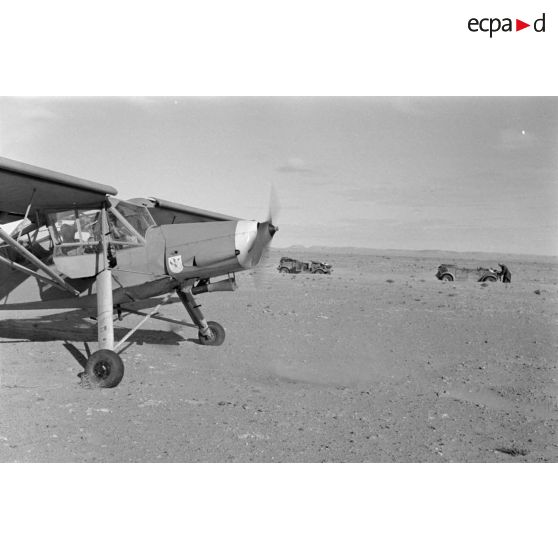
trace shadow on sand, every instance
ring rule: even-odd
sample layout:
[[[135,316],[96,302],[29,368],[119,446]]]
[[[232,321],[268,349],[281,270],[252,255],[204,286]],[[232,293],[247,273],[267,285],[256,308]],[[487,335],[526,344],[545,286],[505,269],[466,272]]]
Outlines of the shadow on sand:
[[[0,321],[0,343],[13,343],[63,341],[63,345],[72,355],[80,365],[84,366],[91,353],[88,343],[97,343],[97,326],[95,321],[89,319],[88,314],[82,310],[74,310],[66,312],[52,314],[29,319],[9,319]],[[176,332],[179,326],[175,325],[171,330],[141,329],[136,330],[128,341],[119,349],[117,353],[123,353],[132,345],[154,344],[159,345],[177,345],[185,341],[200,343],[197,339],[187,338]],[[114,329],[115,344],[129,332],[130,328],[126,327],[118,327],[116,321]],[[76,347],[77,343],[84,343],[84,352]],[[177,321],[172,321],[176,324],[181,324]]]

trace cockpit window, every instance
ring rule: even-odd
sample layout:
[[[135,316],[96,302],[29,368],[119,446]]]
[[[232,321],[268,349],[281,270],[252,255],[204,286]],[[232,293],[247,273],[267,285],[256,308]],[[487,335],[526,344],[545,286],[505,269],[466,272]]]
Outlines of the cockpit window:
[[[55,245],[54,251],[54,255],[77,255],[87,253],[94,253],[101,239],[100,210],[85,210],[75,209],[53,213],[48,216],[48,224],[52,239]]]
[[[146,207],[137,205],[123,201],[118,201],[118,203],[114,206],[117,211],[129,224],[137,232],[145,239],[146,232],[148,228],[156,224],[153,218]]]
[[[101,209],[75,209],[51,213],[48,217],[49,230],[55,246],[54,255],[77,255],[102,251],[100,244],[102,238]],[[125,202],[119,201],[108,209],[107,214],[109,229],[109,244],[116,250],[126,249],[144,244],[147,229],[155,224],[147,208]]]
[[[111,244],[117,249],[121,249],[126,247],[135,246],[142,244],[144,239],[128,223],[121,219],[119,215],[110,208],[107,214],[108,218],[111,241]]]
[[[82,244],[100,241],[100,210],[69,210],[50,214],[48,222],[50,226],[54,242],[59,245],[62,244]]]

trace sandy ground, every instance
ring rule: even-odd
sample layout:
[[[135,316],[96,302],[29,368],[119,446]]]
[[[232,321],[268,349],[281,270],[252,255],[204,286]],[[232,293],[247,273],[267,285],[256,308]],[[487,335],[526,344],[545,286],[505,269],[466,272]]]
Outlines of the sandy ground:
[[[220,348],[197,345],[197,330],[151,319],[121,354],[127,367],[122,383],[113,390],[83,389],[78,379],[87,350],[96,351],[96,325],[78,312],[3,312],[0,316],[0,462],[532,462],[557,461],[558,265],[551,260],[507,259],[513,274],[513,284],[441,283],[433,277],[439,262],[477,266],[479,260],[458,262],[455,257],[414,254],[314,254],[275,250],[255,281],[252,271],[238,276],[239,289],[234,293],[214,293],[199,296],[207,319],[219,321],[227,329],[227,340]],[[280,254],[328,259],[335,267],[333,276],[281,275],[275,270]],[[182,320],[187,315],[179,303],[164,307],[164,316]],[[115,325],[118,339],[139,318],[131,315]]]

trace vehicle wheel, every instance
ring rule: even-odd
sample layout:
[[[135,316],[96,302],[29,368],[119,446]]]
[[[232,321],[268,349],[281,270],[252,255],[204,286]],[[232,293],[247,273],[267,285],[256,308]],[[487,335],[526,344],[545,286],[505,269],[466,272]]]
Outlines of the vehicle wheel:
[[[452,276],[453,275],[448,274],[444,274],[441,276],[441,280],[444,281],[452,281],[454,280]]]
[[[324,274],[324,271],[322,269],[318,269],[314,271],[314,274]]]
[[[487,276],[481,281],[484,282],[495,282],[498,280],[493,276]]]
[[[217,346],[222,345],[225,339],[225,329],[219,323],[212,321],[208,321],[208,326],[210,329],[212,336],[208,338],[202,335],[200,331],[198,334],[199,341],[202,345],[211,346]]]
[[[288,273],[286,274],[290,273],[289,269],[286,267],[281,267],[279,270],[280,273]]]
[[[84,380],[92,387],[105,388],[111,388],[115,387],[121,382],[124,372],[124,365],[119,355],[112,350],[102,349],[93,353],[87,361],[83,376]]]

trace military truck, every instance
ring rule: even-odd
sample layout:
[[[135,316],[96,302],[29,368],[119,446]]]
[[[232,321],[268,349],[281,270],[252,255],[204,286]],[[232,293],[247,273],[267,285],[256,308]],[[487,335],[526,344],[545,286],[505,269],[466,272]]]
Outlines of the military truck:
[[[436,276],[439,280],[444,281],[469,280],[467,279],[472,278],[478,282],[497,282],[500,278],[500,274],[496,269],[479,267],[475,269],[461,267],[451,264],[441,264],[438,268]]]
[[[327,274],[332,274],[332,265],[325,262],[310,260],[312,261],[302,261],[287,257],[282,257],[277,268],[280,273],[291,273],[295,274],[300,273]]]

